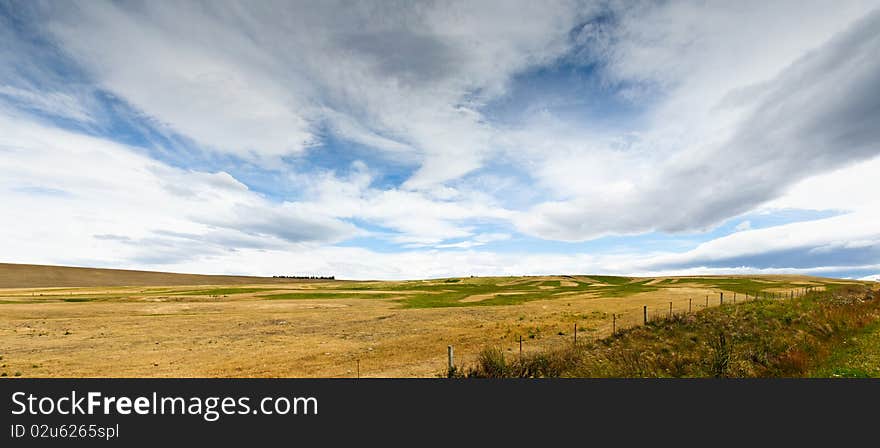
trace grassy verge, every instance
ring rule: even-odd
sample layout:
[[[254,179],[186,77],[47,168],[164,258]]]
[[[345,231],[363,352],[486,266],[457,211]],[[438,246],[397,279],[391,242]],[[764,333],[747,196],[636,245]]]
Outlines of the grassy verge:
[[[834,295],[816,292],[794,299],[758,300],[722,306],[651,321],[646,325],[625,330],[602,340],[518,357],[495,348],[485,348],[475,364],[450,374],[457,377],[800,377],[813,375],[832,376],[833,370],[820,370],[823,363],[837,355],[841,361],[834,365],[843,366],[853,358],[852,353],[841,348],[848,339],[860,335],[864,336],[863,352],[877,354],[880,333],[870,330],[880,323],[880,293],[856,285],[837,289]],[[876,363],[878,358],[866,355],[866,360]],[[877,364],[865,368],[877,369]]]
[[[842,377],[847,378],[880,378],[880,321],[869,325],[851,337],[843,340],[832,351],[825,361],[811,371],[809,376],[813,377],[828,378]]]

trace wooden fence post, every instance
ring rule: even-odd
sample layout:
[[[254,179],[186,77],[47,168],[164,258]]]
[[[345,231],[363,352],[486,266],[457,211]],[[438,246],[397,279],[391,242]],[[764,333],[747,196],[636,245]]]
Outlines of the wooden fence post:
[[[576,347],[577,343],[577,323],[574,323],[574,344]]]
[[[723,292],[720,292],[720,300],[719,304],[722,305],[723,305]]]
[[[522,343],[523,339],[521,334],[519,337],[519,354],[520,360],[522,357]]]
[[[647,306],[643,306],[643,322],[646,326],[648,320],[647,317]]]
[[[692,298],[689,298],[688,314],[692,312]]]
[[[612,319],[613,317],[612,324],[612,335],[616,334],[616,314],[612,314]]]
[[[673,302],[670,302],[669,305],[669,316],[670,320],[672,318],[673,310]]]
[[[448,368],[450,372],[454,369],[454,353],[453,346],[449,344],[448,349]]]

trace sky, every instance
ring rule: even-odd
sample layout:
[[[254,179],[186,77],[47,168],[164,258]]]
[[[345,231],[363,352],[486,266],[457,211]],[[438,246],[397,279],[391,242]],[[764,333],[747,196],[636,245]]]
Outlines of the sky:
[[[409,279],[460,276],[573,274],[661,275],[789,273],[851,278],[878,278],[880,261],[880,1],[649,1],[259,1],[48,2],[0,1],[0,262],[248,275],[329,275],[351,279]]]

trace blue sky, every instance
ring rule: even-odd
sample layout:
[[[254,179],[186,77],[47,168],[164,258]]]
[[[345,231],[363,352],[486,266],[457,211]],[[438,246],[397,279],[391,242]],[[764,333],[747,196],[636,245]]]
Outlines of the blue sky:
[[[342,278],[416,278],[450,276],[593,273],[635,275],[739,273],[797,273],[860,278],[880,274],[880,203],[870,177],[880,168],[880,61],[880,15],[877,2],[779,2],[736,8],[722,4],[614,2],[511,2],[378,3],[223,2],[0,2],[0,194],[8,216],[0,233],[0,261],[257,275],[335,275]]]

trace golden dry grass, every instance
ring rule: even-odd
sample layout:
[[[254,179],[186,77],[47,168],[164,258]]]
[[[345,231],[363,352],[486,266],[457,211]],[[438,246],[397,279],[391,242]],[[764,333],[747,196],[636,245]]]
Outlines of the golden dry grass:
[[[654,315],[668,312],[670,301],[675,311],[687,310],[689,298],[694,311],[705,305],[705,295],[710,295],[710,306],[718,305],[718,289],[685,281],[664,285],[662,289],[617,297],[605,297],[595,292],[573,292],[514,305],[488,306],[463,301],[462,306],[443,308],[403,308],[401,288],[413,283],[387,282],[278,282],[237,284],[234,288],[259,290],[241,293],[198,293],[223,286],[220,282],[211,286],[42,288],[7,288],[0,291],[0,374],[39,377],[354,377],[359,359],[361,377],[430,377],[445,370],[447,345],[454,345],[458,362],[471,362],[488,343],[512,351],[518,350],[518,337],[524,337],[524,351],[539,350],[572,342],[575,323],[579,339],[609,335],[613,322],[620,327],[641,324],[643,305]],[[526,284],[519,278],[461,280],[513,285]],[[787,283],[818,284],[822,281],[808,277],[786,278]],[[269,296],[284,293],[310,293],[302,298],[277,300]],[[570,282],[570,277],[527,277],[529,281],[548,280]],[[312,297],[317,292],[328,292],[328,298]],[[732,300],[732,293],[725,292],[725,300]],[[344,289],[355,286],[368,289]]]

